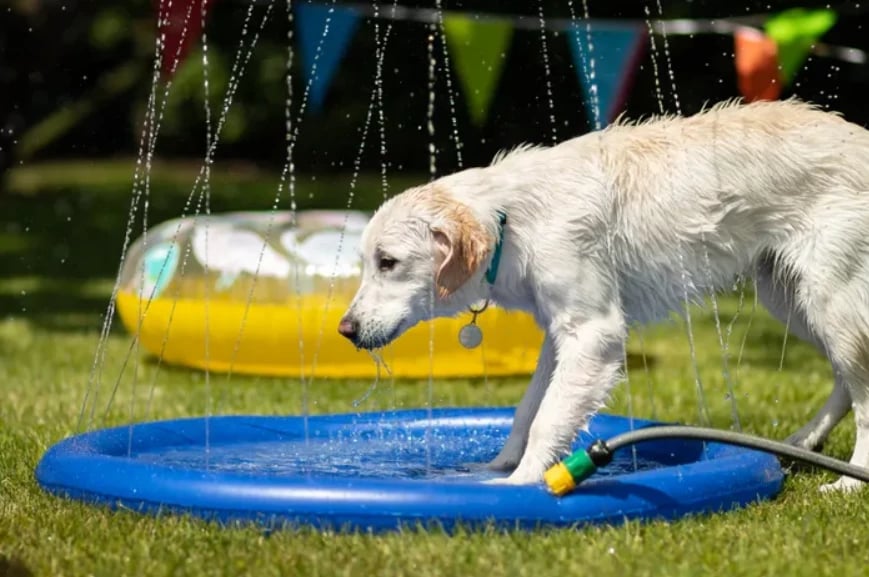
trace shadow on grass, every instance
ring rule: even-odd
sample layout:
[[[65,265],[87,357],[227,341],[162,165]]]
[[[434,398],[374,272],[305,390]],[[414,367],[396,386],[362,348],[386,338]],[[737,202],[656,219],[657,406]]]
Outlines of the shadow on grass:
[[[23,295],[0,294],[0,318],[12,317],[24,318],[37,327],[52,331],[66,331],[79,332],[96,330],[100,328],[108,302],[108,294],[90,296],[68,290],[47,288],[27,292]],[[111,330],[121,330],[119,324]],[[61,286],[68,286],[67,282]]]
[[[0,556],[0,577],[32,577],[33,573],[22,560],[14,557]]]

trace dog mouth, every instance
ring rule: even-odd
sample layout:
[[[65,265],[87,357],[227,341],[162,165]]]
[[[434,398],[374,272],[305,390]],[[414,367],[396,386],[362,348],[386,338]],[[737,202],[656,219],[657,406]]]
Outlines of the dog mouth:
[[[403,322],[400,322],[395,326],[391,332],[384,336],[379,336],[371,338],[359,339],[355,344],[358,349],[369,351],[383,348],[391,343],[401,335]]]

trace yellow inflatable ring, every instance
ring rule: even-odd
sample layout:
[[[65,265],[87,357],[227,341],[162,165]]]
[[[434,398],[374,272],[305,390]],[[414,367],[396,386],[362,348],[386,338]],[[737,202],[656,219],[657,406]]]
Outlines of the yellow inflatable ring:
[[[154,228],[132,245],[122,271],[116,308],[127,330],[138,337],[143,348],[167,363],[221,372],[292,377],[371,378],[377,374],[377,366],[368,354],[358,351],[335,330],[358,285],[359,266],[356,247],[368,215],[355,212],[310,211],[291,213],[239,213],[169,221]],[[419,324],[381,352],[394,378],[498,376],[531,373],[535,366],[542,335],[531,317],[491,307],[476,319],[484,334],[483,346],[469,351],[459,344],[458,333],[472,315]]]

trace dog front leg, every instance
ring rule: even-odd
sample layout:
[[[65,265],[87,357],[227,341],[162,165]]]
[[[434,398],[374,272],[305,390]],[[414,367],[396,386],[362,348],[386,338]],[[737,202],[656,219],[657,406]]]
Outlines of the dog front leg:
[[[555,355],[552,340],[547,334],[544,340],[532,380],[515,412],[511,431],[508,438],[498,456],[487,465],[490,469],[500,471],[511,471],[519,464],[527,443],[530,428],[552,377],[555,364]]]
[[[550,382],[531,425],[525,451],[518,466],[505,482],[511,484],[527,484],[540,482],[545,471],[568,453],[578,432],[587,426],[589,418],[605,405],[610,393],[620,378],[623,361],[626,332],[625,320],[615,303],[603,315],[585,320],[569,319],[551,326],[551,340],[554,345],[556,362]]]

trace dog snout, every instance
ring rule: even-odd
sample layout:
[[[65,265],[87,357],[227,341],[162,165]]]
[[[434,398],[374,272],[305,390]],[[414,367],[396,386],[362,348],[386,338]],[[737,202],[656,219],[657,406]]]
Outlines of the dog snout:
[[[338,332],[346,338],[355,343],[357,341],[359,330],[359,322],[353,318],[347,317],[341,318],[338,328]]]

